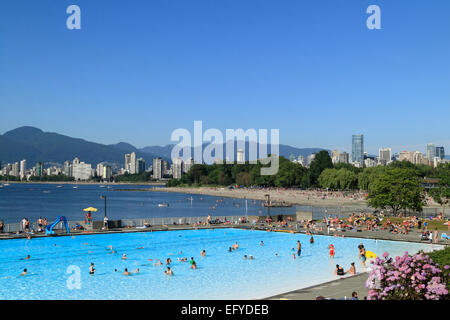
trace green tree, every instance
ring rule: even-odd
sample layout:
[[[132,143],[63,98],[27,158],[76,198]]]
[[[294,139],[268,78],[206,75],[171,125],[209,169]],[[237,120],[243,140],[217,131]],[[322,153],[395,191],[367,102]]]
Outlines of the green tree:
[[[430,190],[430,194],[436,202],[442,206],[442,212],[445,213],[445,207],[449,204],[450,200],[450,164],[447,164],[438,168],[439,173],[438,177],[439,181],[438,183],[438,187]]]
[[[310,182],[312,186],[317,186],[318,184],[318,179],[320,175],[325,169],[329,168],[333,168],[333,166],[331,158],[329,154],[326,150],[323,150],[318,153],[317,153],[310,166],[309,172],[310,174]]]
[[[420,179],[417,174],[416,170],[408,168],[399,168],[391,167],[377,177],[374,182],[369,193],[368,200],[368,204],[373,207],[382,209],[391,208],[394,214],[401,210],[409,209],[417,211],[421,211],[424,204],[423,188],[421,186]]]

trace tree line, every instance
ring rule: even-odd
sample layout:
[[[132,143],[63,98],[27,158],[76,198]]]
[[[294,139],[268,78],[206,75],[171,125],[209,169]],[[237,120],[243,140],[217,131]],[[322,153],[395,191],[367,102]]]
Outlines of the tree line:
[[[171,179],[166,186],[223,186],[236,185],[241,186],[293,188],[320,188],[336,190],[363,190],[368,192],[368,204],[374,208],[391,209],[395,214],[399,211],[408,209],[420,212],[425,204],[425,194],[423,184],[423,178],[439,178],[438,186],[429,190],[429,195],[444,208],[449,204],[450,194],[450,164],[441,164],[435,168],[424,165],[415,165],[407,161],[395,161],[388,165],[366,168],[358,168],[348,164],[341,163],[333,164],[327,151],[321,151],[315,156],[308,169],[283,157],[279,157],[279,169],[276,175],[262,176],[259,171],[263,165],[259,162],[255,164],[196,164],[191,167],[190,171],[179,179]]]

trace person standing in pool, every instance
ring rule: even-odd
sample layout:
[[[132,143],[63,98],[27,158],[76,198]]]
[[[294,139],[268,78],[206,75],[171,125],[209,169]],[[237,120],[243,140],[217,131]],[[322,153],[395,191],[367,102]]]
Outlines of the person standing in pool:
[[[330,259],[334,259],[335,253],[335,249],[333,244],[330,244],[329,247],[329,257]]]
[[[359,246],[358,245],[359,253],[359,257],[364,268],[367,266],[365,264],[366,260],[366,251],[364,246],[361,242]]]
[[[170,267],[167,267],[167,268],[168,269],[163,272],[167,275],[173,276],[173,272]]]
[[[301,244],[299,240],[297,242],[297,255],[300,256],[301,254]]]
[[[94,265],[95,264],[91,262],[91,264],[89,270],[89,274],[92,275],[93,275],[95,271]]]

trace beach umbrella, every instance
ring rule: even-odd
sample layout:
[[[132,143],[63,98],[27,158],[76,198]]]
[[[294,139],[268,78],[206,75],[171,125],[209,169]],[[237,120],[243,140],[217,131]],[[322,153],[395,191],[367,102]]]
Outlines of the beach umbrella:
[[[84,211],[97,212],[98,210],[98,209],[93,207],[89,207],[82,210]]]

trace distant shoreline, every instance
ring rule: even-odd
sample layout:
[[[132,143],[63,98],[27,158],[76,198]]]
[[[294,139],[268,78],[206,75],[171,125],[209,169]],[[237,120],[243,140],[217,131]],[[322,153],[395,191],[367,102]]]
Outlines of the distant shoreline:
[[[252,190],[248,189],[228,189],[224,187],[211,188],[209,187],[167,187],[160,189],[149,189],[146,191],[169,192],[191,194],[209,195],[211,196],[247,199],[256,200],[264,200],[266,194],[269,194],[272,201],[277,201],[289,203],[295,205],[330,206],[367,206],[367,202],[364,200],[336,199],[308,199],[307,197],[300,195],[295,190],[285,190],[281,189],[263,190],[256,189]]]
[[[19,181],[6,181],[0,180],[0,183],[17,184],[55,184],[60,185],[64,184],[85,185],[140,185],[146,185],[165,186],[166,182],[112,182],[108,183],[100,182],[75,181],[63,181],[59,182],[51,181],[25,181],[27,182]]]

